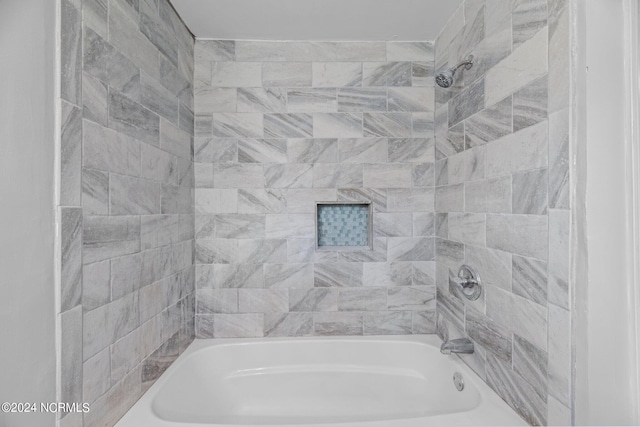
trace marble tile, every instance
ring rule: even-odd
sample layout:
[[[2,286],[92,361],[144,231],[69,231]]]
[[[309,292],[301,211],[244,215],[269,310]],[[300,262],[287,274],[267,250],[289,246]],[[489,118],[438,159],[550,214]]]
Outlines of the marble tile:
[[[547,396],[547,425],[552,426],[566,426],[572,424],[571,417],[572,417],[571,410],[566,406],[562,404],[557,400],[551,396]]]
[[[522,214],[543,215],[547,213],[547,201],[548,197],[547,190],[548,176],[547,169],[539,169],[534,171],[517,173],[512,176],[512,188],[513,194],[512,205],[513,213]]]
[[[412,218],[412,226],[413,230],[412,232],[414,237],[425,236],[435,236],[435,217],[434,213],[428,212],[430,213],[413,213]]]
[[[365,288],[344,288],[339,290],[338,297],[338,311],[376,311],[385,310],[387,307],[387,290],[383,288],[374,288],[369,287]]]
[[[142,257],[139,253],[127,256],[111,259],[110,280],[111,295],[112,299],[116,299],[126,295],[140,288],[142,284]]]
[[[418,262],[412,262],[412,267],[411,271],[412,277],[412,286],[436,286],[436,261],[420,261]]]
[[[131,100],[120,93],[113,91],[109,91],[109,127],[117,131],[147,143],[158,146],[159,145],[160,121],[159,117],[139,104]]]
[[[262,61],[266,62],[271,61],[283,61],[287,60],[286,51],[286,47],[287,43],[282,41],[247,41],[243,40],[236,42],[235,57],[236,61]]]
[[[82,365],[83,370],[82,375],[83,384],[82,397],[87,403],[92,403],[107,391],[111,386],[111,374],[110,350],[107,348],[86,361]]]
[[[313,184],[314,168],[312,164],[279,164],[277,165],[265,165],[264,170],[265,187],[269,188],[311,188]]]
[[[362,82],[362,63],[358,62],[314,62],[312,65],[312,87],[327,87],[331,88],[342,87],[360,86]]]
[[[549,222],[546,216],[524,215],[501,215],[487,214],[486,238],[488,247],[524,256],[536,258],[542,260],[548,259],[548,254]]]
[[[287,111],[287,93],[285,89],[281,88],[257,88],[244,87],[238,88],[237,95],[237,112],[278,112],[283,113]]]
[[[309,238],[315,236],[315,222],[313,214],[270,214],[266,216],[266,237],[273,239],[302,238]]]
[[[232,40],[204,40],[198,39],[195,43],[194,54],[196,60],[217,61],[231,61],[235,60],[235,46],[236,42]]]
[[[213,123],[213,118],[212,114],[208,113],[197,113],[194,118],[194,137],[213,137],[212,127]]]
[[[144,9],[140,9],[140,29],[155,46],[162,53],[173,63],[176,65],[178,64],[178,42],[175,37],[175,33],[167,27],[167,23],[166,20],[157,18],[150,14],[145,13]]]
[[[487,178],[510,174],[517,172],[547,167],[548,163],[548,148],[549,144],[548,129],[548,123],[544,121],[542,122],[501,138],[485,146],[485,173]]]
[[[363,121],[362,114],[354,113],[318,113],[313,115],[313,138],[359,138],[364,136],[363,131]]]
[[[214,315],[204,315],[196,314],[194,318],[195,322],[195,330],[196,338],[206,339],[209,338],[214,338]]]
[[[570,291],[569,287],[571,250],[570,249],[570,230],[571,226],[570,211],[560,210],[549,210],[549,252],[548,275],[548,301],[553,304],[566,309],[570,309]]]
[[[333,312],[337,311],[338,297],[338,289],[322,288],[314,288],[312,289],[293,289],[289,290],[289,312]]]
[[[481,79],[471,85],[463,90],[456,96],[449,101],[448,106],[448,126],[451,127],[457,124],[461,121],[469,117],[482,110],[487,105],[492,105],[489,99],[485,99],[485,79]]]
[[[338,163],[338,139],[316,139],[287,139],[287,155],[289,163]]]
[[[226,188],[230,189],[239,188],[264,188],[265,179],[262,165],[246,164],[220,164],[213,167],[213,177],[215,188]]]
[[[355,188],[339,188],[337,191],[337,201],[354,202],[371,202],[374,212],[387,212],[387,189],[357,188],[358,186]]]
[[[215,215],[211,215],[197,214],[194,219],[194,234],[197,239],[215,239]]]
[[[184,131],[190,134],[194,134],[195,130],[195,115],[191,107],[187,106],[181,102],[179,106],[179,127]]]
[[[287,205],[287,201],[284,191],[277,189],[242,189],[238,191],[238,199],[237,212],[253,214],[258,213],[281,213],[288,212]]]
[[[411,123],[412,118],[410,113],[363,113],[363,119],[364,135],[367,136],[396,137],[410,137],[412,128]]]
[[[430,87],[409,87],[395,88],[388,88],[388,111],[393,112],[430,112],[434,111],[434,90]]]
[[[373,231],[374,235],[382,237],[408,237],[412,236],[412,231],[413,221],[412,214],[407,212],[408,213],[375,213],[373,216]]]
[[[195,191],[195,214],[202,214],[234,213],[238,212],[238,190],[228,189],[197,188]]]
[[[104,83],[87,73],[83,73],[82,78],[82,96],[83,118],[90,120],[104,126],[108,126],[108,86]]]
[[[571,398],[571,332],[571,325],[570,312],[551,304],[549,306],[549,337],[548,360],[548,393],[565,406],[570,406]]]
[[[524,298],[512,294],[496,287],[488,286],[485,287],[486,303],[486,313],[488,317],[517,334],[542,350],[547,350],[547,329],[548,325],[547,316],[547,307],[536,304]]]
[[[532,387],[519,375],[510,369],[512,368],[491,355],[487,355],[487,382],[493,390],[515,410],[526,421],[532,425],[546,425],[546,401],[539,396]]]
[[[238,261],[242,263],[259,264],[286,262],[287,256],[287,241],[283,239],[263,239],[259,240],[249,239],[243,239],[238,241]]]
[[[570,188],[569,134],[569,110],[566,109],[561,111],[554,113],[549,117],[549,207],[553,209],[570,209],[570,204],[569,198]]]
[[[335,88],[305,88],[303,89],[291,89],[287,90],[287,111],[291,113],[318,112],[325,112],[330,113],[338,111],[338,101]]]
[[[390,138],[388,145],[388,158],[389,162],[431,163],[435,161],[434,142],[433,138]]]
[[[508,176],[503,178],[498,178],[465,183],[464,195],[465,203],[465,210],[469,212],[504,213],[510,213],[512,210],[512,196],[511,177]]]
[[[266,137],[281,138],[303,138],[315,136],[314,119],[311,114],[299,113],[292,113],[288,114],[264,114],[264,134]]]
[[[465,121],[465,144],[468,149],[475,146],[482,145],[495,140],[512,132],[512,112],[513,106],[511,97],[508,97],[494,105],[487,108],[472,116]]]
[[[363,335],[363,315],[359,313],[343,312],[321,312],[317,313],[313,313],[314,327],[314,335],[322,336],[341,335]]]
[[[81,182],[82,170],[82,143],[83,139],[82,114],[81,110],[65,102],[62,102],[62,108],[60,146],[60,192],[59,197],[61,205],[72,206],[79,206],[81,203],[81,196],[82,186]]]
[[[317,164],[313,165],[313,188],[357,188],[363,186],[363,165],[343,164]]]
[[[433,211],[434,203],[434,190],[429,188],[408,188],[404,189],[389,189],[387,192],[387,212],[428,212]]]
[[[142,73],[140,79],[140,103],[149,110],[170,121],[177,124],[179,120],[179,101],[176,96],[153,79]]]
[[[363,170],[363,186],[371,188],[380,188],[384,187],[401,188],[409,188],[412,184],[412,172],[411,165],[407,164],[365,164]]]
[[[176,157],[166,152],[148,144],[141,144],[141,177],[146,179],[174,185],[178,185],[180,179],[178,167],[179,162]]]
[[[286,289],[299,288],[312,288],[314,284],[313,264],[309,263],[289,263],[287,264],[266,264],[264,268],[265,270],[265,287],[270,288],[282,288]],[[281,262],[287,262],[286,250],[285,253],[285,260]]]
[[[161,188],[159,184],[151,181],[130,177],[113,174],[110,177],[109,197],[110,201],[110,211],[111,215],[130,215],[157,214],[161,213]]]
[[[537,260],[520,257],[513,255],[513,292],[517,295],[527,298],[536,303],[543,305],[547,304],[547,263]]]
[[[477,269],[482,279],[483,283],[501,288],[510,291],[512,288],[512,256],[508,253],[476,246],[467,245],[465,248],[465,262]]]
[[[451,156],[447,160],[448,184],[457,184],[469,181],[476,181],[484,178],[485,166],[485,152],[484,147],[475,147]]]
[[[435,334],[436,328],[436,318],[437,318],[435,309],[428,311],[416,311],[412,312],[412,334]]]
[[[435,213],[435,235],[442,238],[447,239],[448,237],[448,213]]]
[[[260,337],[264,335],[264,316],[262,313],[258,314],[219,314],[215,315],[213,329],[215,338],[225,338],[229,337],[238,338]]]
[[[99,307],[110,302],[111,297],[110,276],[110,260],[95,263],[84,266],[82,272],[82,301],[83,309],[89,311]]]
[[[548,38],[546,29],[544,27],[528,40],[523,43],[508,56],[488,71],[485,78],[485,98],[487,105],[491,105],[502,99],[547,73],[549,68],[548,65]]]
[[[312,63],[303,63],[288,62],[286,63],[264,63],[262,67],[262,85],[265,87],[308,87],[312,86]]]
[[[388,309],[393,310],[436,310],[436,291],[435,286],[405,287],[397,287],[388,290]]]
[[[465,22],[464,8],[462,4],[461,4],[449,19],[447,23],[436,39],[434,46],[448,46],[453,40],[463,27]]]
[[[81,305],[77,305],[73,309],[63,312],[60,316],[61,339],[60,394],[61,399],[70,402],[82,400],[83,386],[83,313]]]
[[[255,105],[261,106],[270,99],[257,98],[261,95],[254,95],[254,91],[258,91],[260,89],[246,88],[242,88],[242,107],[238,109],[239,97],[238,88],[216,87],[212,87],[208,85],[200,88],[197,84],[194,90],[195,99],[194,108],[196,113],[210,113],[219,112],[223,113],[228,112],[256,112],[262,110],[254,109]]]
[[[264,129],[265,125],[263,121],[263,115],[258,113],[213,113],[213,136],[220,138],[261,138],[265,134]],[[271,134],[268,136],[276,136]]]
[[[413,112],[412,115],[412,136],[418,138],[435,138],[434,125],[434,114],[427,112]]]
[[[82,287],[82,260],[83,236],[82,232],[83,214],[81,208],[60,208],[60,240],[61,296],[61,310],[66,311],[71,309],[81,303]]]
[[[512,335],[511,331],[492,320],[470,306],[467,306],[465,316],[465,331],[472,340],[486,350],[496,357],[507,363],[511,363],[512,359]]]
[[[302,42],[290,41],[285,44],[285,52],[287,61],[308,61],[306,62],[317,61],[321,62],[328,61],[332,61],[336,60],[336,43],[324,41],[308,41]]]
[[[260,238],[265,235],[265,217],[262,215],[240,214],[221,214],[215,216],[215,232],[217,238],[250,239]]]
[[[464,121],[452,127],[447,130],[445,125],[442,131],[436,129],[436,158],[439,159],[464,151],[465,145]],[[439,151],[443,155],[437,156]]]
[[[284,190],[286,201],[286,213],[315,213],[316,205],[317,201],[327,202],[332,201],[337,201],[337,189],[293,189]]]
[[[433,187],[435,184],[435,167],[434,163],[417,163],[412,165],[412,181],[414,187]]]
[[[338,252],[338,261],[359,262],[367,263],[372,262],[383,262],[387,261],[387,240],[382,237],[373,237],[371,242],[372,248],[365,247],[347,251],[342,251]]]
[[[251,62],[214,62],[211,67],[212,71],[212,77],[211,84],[215,87],[262,87],[262,64]]]
[[[368,312],[363,314],[363,329],[365,335],[402,335],[411,334],[412,328],[412,313],[409,311],[394,311],[390,312]]]
[[[362,64],[362,74],[363,78],[362,83],[363,86],[387,87],[411,86],[412,70],[412,66],[411,62],[366,62]]]
[[[336,287],[357,287],[363,285],[363,264],[356,262],[335,262],[337,263],[319,264],[314,264],[314,286],[319,288]]]
[[[461,213],[451,212],[448,217],[449,239],[463,243],[466,245],[484,246],[486,239],[485,232],[486,224],[485,215],[481,214]]]
[[[434,46],[433,42],[386,42],[387,57],[387,61],[434,61]]]
[[[204,240],[198,239],[195,243],[195,251],[196,255],[195,260],[196,264],[228,264],[237,262],[238,258],[238,239],[218,239]]]
[[[384,42],[340,42],[335,44],[336,61],[356,61],[361,62],[382,61],[386,60],[386,47]]]
[[[434,87],[434,62],[412,62],[412,86],[421,86]]]
[[[108,0],[87,0],[83,5],[83,20],[85,25],[93,30],[102,37],[106,39],[107,38],[108,16]]]
[[[88,264],[119,256],[135,253],[140,251],[140,222],[138,218],[130,216],[116,217],[86,216],[83,219],[83,263]]]
[[[445,295],[445,292],[438,291],[436,295],[437,301],[437,308],[438,316],[446,319],[446,323],[450,323],[455,330],[464,331],[464,304],[458,299],[449,295]],[[442,322],[438,319],[438,328],[442,327]]]
[[[213,288],[264,288],[264,279],[263,266],[260,264],[248,264],[214,264],[214,275]]]
[[[517,335],[514,335],[513,350],[513,367],[514,371],[522,376],[534,389],[544,401],[547,397],[547,353],[541,350],[527,341],[521,338]]]
[[[427,261],[434,260],[435,253],[434,242],[434,238],[417,238],[400,237],[396,238],[388,238],[388,261]]]
[[[313,317],[312,313],[266,313],[264,319],[264,336],[273,337],[309,336],[313,334]]]
[[[287,163],[287,153],[286,140],[282,139],[243,139],[238,139],[238,159],[239,163]]]
[[[356,112],[383,111],[387,111],[387,93],[386,89],[368,88],[337,88],[337,99],[338,107],[337,111],[342,112]],[[326,111],[324,110],[317,110],[320,112]]]
[[[512,15],[513,37],[513,46],[516,48],[528,40],[547,25],[547,1],[543,0],[521,0],[515,3]]]
[[[548,80],[546,75],[527,85],[513,94],[513,124],[514,132],[540,122],[547,119]]]
[[[455,185],[451,185],[442,187],[437,187],[435,193],[435,206],[436,212],[462,212],[464,205],[464,184],[459,184]]]
[[[376,262],[372,263],[363,263],[363,285],[366,287],[383,287],[410,286],[412,283],[412,271],[410,267],[410,263],[402,262],[386,263],[388,262]]]
[[[238,289],[239,301],[239,311],[242,313],[278,313],[287,312],[289,308],[289,301],[288,290],[284,289]]]
[[[561,7],[557,6],[548,17],[549,24],[548,28],[549,34],[549,62],[551,65],[549,68],[549,92],[548,104],[549,112],[557,112],[570,106],[571,66],[570,62],[571,54],[571,9],[568,7]]]

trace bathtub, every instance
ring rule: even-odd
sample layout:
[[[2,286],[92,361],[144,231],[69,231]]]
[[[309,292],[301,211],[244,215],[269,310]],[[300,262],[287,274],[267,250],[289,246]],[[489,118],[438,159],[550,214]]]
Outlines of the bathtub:
[[[433,335],[412,337],[333,337],[196,340],[167,370],[118,423],[116,427],[236,427],[240,426],[335,427],[417,427],[452,425],[528,425],[465,365],[454,356],[445,356],[439,353],[440,339]],[[462,373],[464,388],[461,392],[454,386],[453,373]]]

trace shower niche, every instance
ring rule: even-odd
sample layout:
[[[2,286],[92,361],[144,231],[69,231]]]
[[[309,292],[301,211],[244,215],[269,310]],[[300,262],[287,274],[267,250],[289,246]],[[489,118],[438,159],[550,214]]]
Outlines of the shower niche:
[[[348,202],[317,202],[316,207],[316,249],[321,250],[344,251],[353,250],[372,249],[372,210],[371,203],[363,202],[356,203]]]

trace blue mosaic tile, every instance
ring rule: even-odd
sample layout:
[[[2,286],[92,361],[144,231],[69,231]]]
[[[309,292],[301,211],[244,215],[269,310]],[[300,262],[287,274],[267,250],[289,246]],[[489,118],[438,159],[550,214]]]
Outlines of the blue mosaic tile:
[[[317,208],[317,224],[318,246],[369,246],[369,206],[361,204],[319,204]]]

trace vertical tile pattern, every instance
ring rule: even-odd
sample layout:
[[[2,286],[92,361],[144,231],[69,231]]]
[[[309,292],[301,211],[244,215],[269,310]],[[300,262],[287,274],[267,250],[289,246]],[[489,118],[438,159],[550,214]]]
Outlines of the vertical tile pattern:
[[[157,377],[194,338],[195,295],[193,197],[194,178],[193,157],[194,117],[194,40],[167,0],[154,1],[152,7],[137,1],[119,0],[64,0],[61,4],[61,124],[60,187],[58,204],[60,269],[61,383],[59,401],[91,403],[91,412],[86,414],[60,414],[62,425],[114,425]]]
[[[431,333],[435,331],[435,274],[433,228],[435,152],[434,133],[433,42],[356,43],[346,42],[317,43],[242,41],[196,41],[195,77],[196,264],[197,302],[196,328],[200,337],[341,335]],[[365,247],[342,252],[331,249],[316,249],[315,202],[372,203],[372,249]],[[460,100],[460,117],[471,114],[475,107]]]
[[[435,88],[436,187],[435,200],[437,315],[437,332],[444,338],[470,336],[480,350],[475,358],[462,358],[510,405],[530,424],[543,425],[571,414],[570,341],[570,255],[569,80],[569,6],[552,7],[544,0],[488,1],[467,0],[442,32],[435,45],[435,68],[437,72],[458,62],[460,52],[474,54],[476,62],[471,70],[460,70],[451,89]],[[463,262],[477,267],[485,285],[482,298],[475,302],[464,300],[450,292],[448,279]]]

